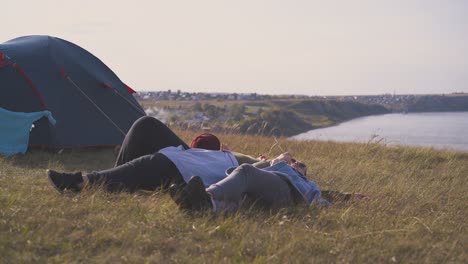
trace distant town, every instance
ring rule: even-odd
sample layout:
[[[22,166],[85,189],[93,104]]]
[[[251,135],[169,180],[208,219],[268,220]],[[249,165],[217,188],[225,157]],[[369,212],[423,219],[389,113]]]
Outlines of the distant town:
[[[268,135],[274,132],[278,135],[292,136],[316,128],[330,126],[340,122],[363,116],[400,112],[406,113],[415,112],[435,112],[468,111],[468,93],[455,93],[439,95],[401,95],[393,94],[371,95],[341,96],[273,95],[265,95],[254,93],[195,93],[169,90],[165,91],[147,91],[136,94],[136,98],[144,108],[148,115],[156,117],[171,126],[183,129],[201,129],[207,131],[226,131]]]
[[[468,93],[462,92],[457,92],[446,94],[392,94],[370,95],[350,95],[328,96],[287,95],[269,95],[253,93],[198,93],[183,92],[179,90],[175,91],[169,90],[164,91],[145,91],[139,92],[136,96],[137,100],[143,101],[148,100],[163,100],[186,101],[207,101],[211,100],[224,101],[253,101],[276,100],[323,100],[346,101],[352,101],[367,104],[378,104],[390,108],[394,108],[400,105],[406,105],[411,103],[415,100],[422,97],[427,98],[451,97],[456,96],[468,96]]]

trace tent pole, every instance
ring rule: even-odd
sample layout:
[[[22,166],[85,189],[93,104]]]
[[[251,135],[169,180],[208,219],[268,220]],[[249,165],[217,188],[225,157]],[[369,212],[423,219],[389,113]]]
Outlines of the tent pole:
[[[115,93],[125,100],[134,108],[140,113],[144,114],[145,115],[147,114],[139,108],[133,103],[114,88],[112,88]]]
[[[114,125],[123,136],[127,135],[126,134],[115,122],[113,122],[111,118],[107,115],[106,115],[104,111],[85,94],[69,76],[66,76],[67,80],[75,87],[94,105],[96,109]]]

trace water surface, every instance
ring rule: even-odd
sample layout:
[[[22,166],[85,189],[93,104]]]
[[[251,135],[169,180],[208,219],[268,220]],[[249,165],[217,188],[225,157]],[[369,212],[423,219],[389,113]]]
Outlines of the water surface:
[[[390,114],[359,118],[331,127],[313,130],[292,137],[292,139],[303,140],[328,140],[346,142],[359,142],[380,141],[387,144],[393,145],[397,144],[402,145],[426,146],[441,149],[453,149],[457,150],[468,151],[468,112],[436,112],[432,113]]]

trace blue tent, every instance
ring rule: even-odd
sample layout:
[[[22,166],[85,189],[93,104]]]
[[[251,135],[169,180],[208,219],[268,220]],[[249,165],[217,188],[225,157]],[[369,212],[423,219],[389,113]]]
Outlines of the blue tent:
[[[8,41],[0,45],[0,107],[9,111],[29,113],[45,111],[50,111],[56,121],[55,125],[48,121],[47,117],[43,117],[34,123],[34,128],[30,131],[29,146],[41,146],[55,148],[69,148],[95,146],[115,146],[121,143],[126,133],[134,121],[146,113],[132,95],[134,91],[126,85],[100,60],[82,48],[72,43],[55,37],[45,36],[25,36]],[[0,131],[4,133],[15,133],[15,131]]]

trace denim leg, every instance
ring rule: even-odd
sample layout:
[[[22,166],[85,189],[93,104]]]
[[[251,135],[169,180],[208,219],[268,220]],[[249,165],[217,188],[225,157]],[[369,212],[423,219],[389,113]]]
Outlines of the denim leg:
[[[231,203],[240,203],[243,199],[245,195],[250,199],[254,200],[258,204],[273,209],[282,208],[294,205],[292,192],[287,182],[276,174],[259,169],[249,164],[243,164],[237,168],[228,176],[219,182],[208,187],[207,191],[211,194],[214,200],[219,200]]]

